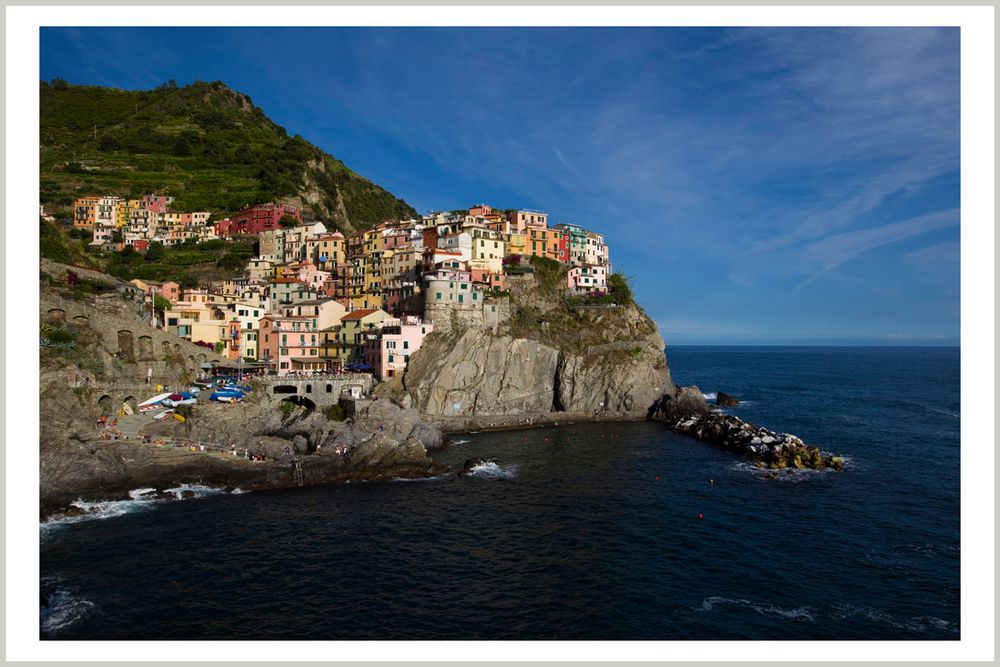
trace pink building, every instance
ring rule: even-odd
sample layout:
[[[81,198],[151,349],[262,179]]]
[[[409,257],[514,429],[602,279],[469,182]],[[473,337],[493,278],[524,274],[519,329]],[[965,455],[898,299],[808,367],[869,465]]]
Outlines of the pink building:
[[[141,208],[157,213],[166,213],[173,200],[171,197],[152,195],[146,195],[141,198],[140,204]]]
[[[260,318],[260,329],[258,333],[259,358],[270,363],[278,375],[285,375],[291,372],[324,369],[327,362],[319,357],[320,343],[315,318],[308,316],[292,316],[268,315]]]
[[[470,271],[473,283],[479,285],[488,290],[503,290],[505,287],[505,276],[503,272],[493,272],[486,269],[471,268]]]
[[[568,289],[573,292],[579,294],[587,294],[595,292],[605,293],[607,290],[607,267],[596,265],[583,265],[569,270],[567,278]]]
[[[404,372],[411,355],[420,349],[425,338],[433,329],[433,324],[422,322],[418,317],[407,316],[401,319],[386,319],[382,321],[381,335],[370,338],[365,342],[365,363],[374,369],[375,376],[381,379],[392,378]]]

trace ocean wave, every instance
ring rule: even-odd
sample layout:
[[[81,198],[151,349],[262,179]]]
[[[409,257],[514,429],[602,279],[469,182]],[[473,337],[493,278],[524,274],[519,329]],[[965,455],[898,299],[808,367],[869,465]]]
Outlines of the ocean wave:
[[[802,607],[791,609],[785,609],[770,603],[757,603],[744,599],[730,599],[714,596],[702,601],[701,611],[712,612],[716,606],[731,605],[752,610],[759,614],[771,618],[798,621],[815,622],[814,610],[808,607]]]
[[[959,629],[958,624],[932,616],[922,616],[905,619],[900,619],[880,609],[869,607],[860,607],[846,603],[834,605],[832,617],[837,620],[842,620],[860,617],[873,622],[888,625],[894,628],[916,632],[925,632],[929,630],[935,630],[958,633]]]
[[[516,465],[510,465],[504,466],[492,461],[485,461],[474,466],[469,469],[466,475],[483,478],[500,479],[513,479],[516,475]]]
[[[168,502],[172,499],[159,497],[157,489],[150,487],[129,490],[129,500],[88,501],[78,499],[69,505],[81,511],[65,515],[55,515],[40,524],[41,535],[44,539],[63,526],[93,520],[102,520],[150,510],[164,502]],[[187,498],[200,498],[228,493],[224,489],[194,484],[181,484],[175,487],[165,489],[162,493],[171,494],[174,500],[181,500]],[[231,494],[241,494],[246,492],[236,487]]]
[[[451,441],[450,444],[454,445],[458,445],[467,444],[471,442],[471,440],[465,439],[461,439],[463,440],[459,440]]]
[[[187,493],[189,497],[197,498],[209,496],[220,495],[227,493],[224,489],[197,484],[188,484],[184,483],[172,488],[164,489],[165,493],[173,494],[176,499],[183,499]]]
[[[85,616],[95,607],[94,603],[76,595],[61,586],[59,581],[51,578],[43,578],[41,587],[50,589],[48,593],[43,592],[40,608],[40,630],[43,635],[52,635],[76,622]]]
[[[706,401],[715,401],[717,398],[717,392],[702,392],[702,394]]]

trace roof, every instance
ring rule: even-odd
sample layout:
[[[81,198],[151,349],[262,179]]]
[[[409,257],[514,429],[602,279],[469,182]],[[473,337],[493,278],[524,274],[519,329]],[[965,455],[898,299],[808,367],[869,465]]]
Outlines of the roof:
[[[381,309],[359,309],[346,314],[341,319],[341,321],[350,320],[359,320],[381,311]]]

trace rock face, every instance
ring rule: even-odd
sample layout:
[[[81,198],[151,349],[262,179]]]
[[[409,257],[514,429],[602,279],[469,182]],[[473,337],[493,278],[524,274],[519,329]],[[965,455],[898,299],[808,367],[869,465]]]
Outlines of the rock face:
[[[458,337],[430,334],[420,351],[412,357],[403,379],[403,387],[412,399],[414,407],[422,414],[437,416],[453,416],[473,414],[514,414],[547,412],[552,410],[555,397],[559,352],[536,341],[491,335],[479,329],[468,329]]]
[[[757,467],[775,469],[787,468],[810,469],[830,468],[841,471],[844,466],[842,457],[824,455],[817,447],[807,445],[798,437],[784,433],[778,433],[754,426],[734,416],[711,413],[682,418],[672,425],[673,430],[690,435],[698,439],[717,444],[728,450],[741,454],[751,460]]]
[[[674,389],[662,350],[662,338],[652,336],[639,342],[613,343],[594,346],[579,354],[564,352],[534,340],[493,334],[477,329],[467,329],[460,336],[430,335],[418,353],[413,356],[403,378],[402,387],[412,405],[422,414],[430,416],[507,415],[559,412],[582,413],[605,412],[643,417],[662,393]]]
[[[723,407],[733,407],[739,405],[739,400],[732,396],[719,390],[716,397],[716,405]]]

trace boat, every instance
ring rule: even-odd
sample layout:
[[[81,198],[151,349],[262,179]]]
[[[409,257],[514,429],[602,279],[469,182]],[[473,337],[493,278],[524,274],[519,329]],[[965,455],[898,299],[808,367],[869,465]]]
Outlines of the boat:
[[[241,400],[244,396],[242,392],[229,390],[216,390],[210,396],[210,400],[221,402],[235,402]]]
[[[170,397],[171,392],[156,395],[139,404],[138,409],[139,412],[149,412],[161,408],[164,400]]]
[[[189,392],[181,392],[172,394],[162,401],[162,405],[173,407],[180,405],[190,404],[194,404],[197,402],[197,398]]]
[[[174,413],[174,409],[168,409],[153,415],[153,420],[161,420]]]

